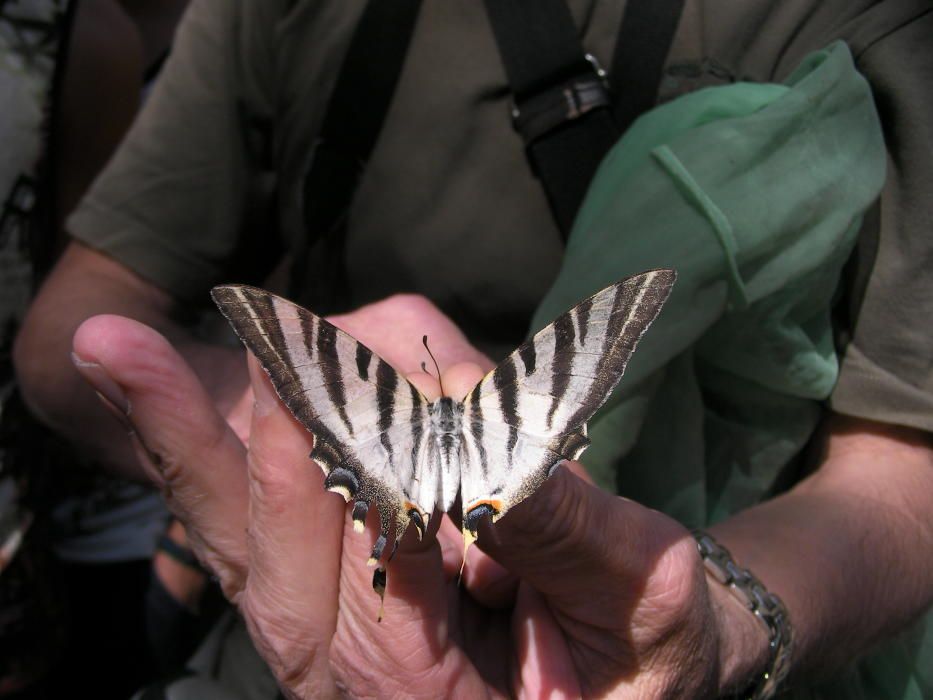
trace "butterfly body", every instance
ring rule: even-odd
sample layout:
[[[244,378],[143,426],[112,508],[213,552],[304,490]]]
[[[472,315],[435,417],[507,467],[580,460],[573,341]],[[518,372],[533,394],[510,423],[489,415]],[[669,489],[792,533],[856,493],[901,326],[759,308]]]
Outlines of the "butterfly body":
[[[428,460],[428,472],[436,470],[441,476],[437,498],[433,505],[440,504],[444,512],[453,505],[460,483],[460,452],[462,441],[462,427],[463,405],[449,397],[441,397],[429,406],[430,425],[430,438],[434,444],[429,454],[436,452],[436,467]]]
[[[619,281],[577,304],[508,356],[461,400],[446,396],[430,402],[408,381],[368,348],[311,312],[263,290],[245,286],[215,287],[213,299],[263,366],[283,402],[316,439],[310,456],[325,472],[325,487],[351,502],[354,527],[362,531],[371,505],[378,507],[380,528],[370,561],[374,564],[384,553],[394,523],[396,543],[411,522],[422,536],[436,510],[449,512],[460,494],[462,509],[462,527],[467,544],[474,539],[482,519],[496,520],[539,487],[561,461],[577,459],[589,443],[585,425],[618,383],[638,340],[659,312],[676,277],[672,270],[654,270]]]

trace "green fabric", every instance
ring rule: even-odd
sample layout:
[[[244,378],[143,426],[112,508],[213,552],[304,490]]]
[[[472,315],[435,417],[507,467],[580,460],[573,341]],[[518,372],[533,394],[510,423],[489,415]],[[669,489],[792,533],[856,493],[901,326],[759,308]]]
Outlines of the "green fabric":
[[[703,525],[758,501],[774,485],[811,433],[838,374],[829,311],[842,266],[850,254],[863,213],[879,194],[885,175],[885,149],[869,86],[854,68],[847,46],[839,43],[808,57],[785,85],[740,83],[691,93],[652,111],[634,124],[601,164],[571,235],[562,270],[535,314],[535,330],[577,301],[619,278],[655,267],[674,267],[679,274],[671,298],[635,353],[620,388],[590,427],[593,445],[583,459],[600,484],[665,512],[692,526]]]
[[[811,435],[839,373],[829,315],[841,270],[854,245],[863,213],[878,196],[885,179],[886,149],[869,86],[855,68],[847,45],[838,43],[806,58],[784,85],[742,83],[690,93],[643,116],[609,154],[598,172],[572,232],[561,273],[534,316],[535,331],[578,300],[625,276],[657,267],[675,267],[679,277],[668,303],[637,349],[620,388],[589,427],[593,445],[582,459],[601,485],[668,514],[691,527],[706,525],[752,504],[794,480],[794,460]],[[916,654],[925,640],[917,629],[834,684],[818,690],[801,691],[800,698],[915,698],[923,687]]]

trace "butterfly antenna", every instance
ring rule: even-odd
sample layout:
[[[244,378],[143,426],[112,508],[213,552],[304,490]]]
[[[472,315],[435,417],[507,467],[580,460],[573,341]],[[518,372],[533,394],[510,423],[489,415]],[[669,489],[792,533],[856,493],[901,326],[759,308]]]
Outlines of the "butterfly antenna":
[[[422,340],[423,344],[427,351],[435,366],[438,381],[440,385],[441,394],[446,395],[442,384],[441,375],[437,361],[435,357],[429,347],[428,342],[428,336],[424,335]],[[425,363],[422,363],[422,368],[425,372]]]

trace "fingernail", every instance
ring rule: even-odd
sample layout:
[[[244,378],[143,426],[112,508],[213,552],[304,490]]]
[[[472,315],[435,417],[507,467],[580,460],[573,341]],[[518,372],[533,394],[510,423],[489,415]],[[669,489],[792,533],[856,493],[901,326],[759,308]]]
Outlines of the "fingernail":
[[[105,405],[117,414],[121,414],[124,418],[130,415],[131,405],[121,387],[116,383],[99,363],[84,360],[72,351],[71,358],[76,368],[79,372],[93,387]]]
[[[167,488],[162,474],[163,463],[159,455],[149,448],[138,432],[130,417],[132,406],[122,389],[109,375],[99,363],[84,360],[72,351],[71,358],[78,371],[94,389],[103,406],[117,419],[131,440],[138,457],[150,479],[161,488]]]
[[[253,389],[256,413],[260,416],[265,416],[270,414],[277,408],[279,401],[278,397],[275,393],[270,380],[262,368],[258,366],[258,363],[250,362],[250,368],[251,382]]]

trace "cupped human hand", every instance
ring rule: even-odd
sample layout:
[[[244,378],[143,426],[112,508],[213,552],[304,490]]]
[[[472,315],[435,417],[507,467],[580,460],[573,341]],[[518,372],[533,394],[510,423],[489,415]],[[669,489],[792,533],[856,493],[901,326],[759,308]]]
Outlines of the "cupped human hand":
[[[254,398],[247,450],[181,357],[154,331],[126,319],[99,316],[78,329],[73,347],[81,362],[98,365],[113,383],[102,392],[132,432],[141,460],[186,528],[194,551],[216,573],[227,596],[240,608],[257,648],[290,698],[337,696],[403,697],[708,697],[718,690],[731,624],[747,612],[711,595],[690,534],[665,516],[604,492],[575,475],[580,466],[557,470],[542,488],[495,525],[485,525],[459,582],[460,531],[445,518],[435,535],[417,541],[410,527],[389,567],[383,621],[366,562],[374,538],[375,522],[362,534],[354,533],[343,499],[324,490],[322,472],[307,458],[314,438],[284,409],[255,360],[250,367]],[[422,298],[392,298],[382,307],[334,319],[410,378],[429,399],[439,395],[437,379],[420,371],[420,337],[428,332],[449,394],[463,396],[490,365],[441,314]],[[407,304],[413,349],[403,349],[396,333],[403,326],[390,304]]]
[[[462,582],[458,581],[462,548],[461,532],[446,517],[435,537],[418,542],[410,530],[388,567],[388,586],[381,623],[379,599],[371,588],[372,570],[365,565],[378,524],[371,520],[366,536],[353,532],[342,498],[324,492],[321,474],[309,471],[305,455],[310,446],[277,401],[265,376],[252,364],[257,403],[249,460],[252,489],[248,579],[241,606],[259,649],[293,697],[313,698],[325,688],[353,697],[493,697],[564,698],[586,697],[669,698],[712,697],[720,682],[719,610],[752,617],[725,599],[713,605],[691,534],[665,516],[604,492],[577,475],[579,464],[560,470],[535,494],[495,525],[483,527],[479,548],[470,551]],[[443,374],[444,384],[454,395],[465,395],[482,373],[476,365],[456,364]],[[438,388],[416,378],[422,391],[433,399]]]

